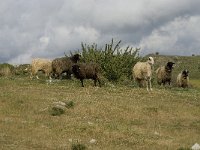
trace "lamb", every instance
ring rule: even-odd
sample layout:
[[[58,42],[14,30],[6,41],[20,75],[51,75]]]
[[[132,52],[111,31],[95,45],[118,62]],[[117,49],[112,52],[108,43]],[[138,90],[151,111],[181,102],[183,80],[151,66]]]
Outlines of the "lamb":
[[[80,60],[80,54],[76,54],[70,57],[67,57],[57,58],[52,61],[52,68],[54,77],[59,78],[60,78],[61,80],[62,76],[61,77],[62,73],[67,73],[67,77],[70,78],[71,78],[72,70],[72,65],[76,63]]]
[[[52,61],[48,59],[40,58],[36,58],[32,60],[31,67],[31,75],[30,77],[32,80],[35,75],[37,79],[39,79],[38,74],[37,76],[38,71],[42,71],[44,72],[46,77],[50,77],[48,78],[51,79],[52,67]]]
[[[138,83],[140,87],[144,86],[145,81],[144,83],[145,80],[146,82],[146,87],[148,92],[150,88],[151,91],[152,89],[151,81],[152,73],[152,69],[154,64],[154,60],[153,57],[149,57],[147,61],[145,62],[137,62],[134,66],[132,70],[133,75],[133,79],[134,78],[137,83],[138,81]]]
[[[189,71],[185,69],[186,70],[184,70],[180,73],[178,74],[177,79],[177,83],[178,87],[180,87],[184,88],[188,87],[189,83]]]
[[[171,85],[172,73],[172,69],[173,71],[174,65],[176,63],[170,62],[169,62],[164,66],[159,67],[156,71],[157,81],[157,83],[160,85],[165,85],[167,82],[170,86]]]
[[[96,86],[96,82],[98,81],[100,88],[101,86],[101,84],[99,76],[99,66],[95,63],[78,63],[80,64],[76,64],[72,66],[72,71],[75,77],[75,78],[80,79],[82,87],[84,87],[83,80],[86,79],[93,79],[94,81],[94,86]]]

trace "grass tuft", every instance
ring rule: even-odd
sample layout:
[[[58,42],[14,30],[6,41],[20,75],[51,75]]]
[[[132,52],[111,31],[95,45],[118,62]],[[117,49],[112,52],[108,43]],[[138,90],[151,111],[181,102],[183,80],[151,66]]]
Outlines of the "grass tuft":
[[[86,146],[82,144],[78,143],[74,144],[72,144],[71,150],[86,150]]]
[[[66,106],[66,108],[69,108],[67,109],[72,108],[73,108],[75,104],[74,103],[73,101],[68,101],[70,102],[65,102]]]
[[[59,116],[65,113],[65,111],[63,107],[59,106],[53,106],[50,111],[50,114],[53,116]]]

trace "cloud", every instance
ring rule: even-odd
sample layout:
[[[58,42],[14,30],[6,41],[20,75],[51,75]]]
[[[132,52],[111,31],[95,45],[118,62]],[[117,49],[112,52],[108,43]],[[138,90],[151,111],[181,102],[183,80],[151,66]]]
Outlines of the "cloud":
[[[200,55],[200,49],[199,51],[200,45],[200,36],[199,38],[200,32],[200,28],[196,25],[200,23],[200,16],[196,16],[188,17],[190,16],[186,16],[184,17],[180,17],[176,18],[172,21],[161,27],[152,31],[152,33],[148,36],[142,39],[140,44],[143,50],[143,53],[147,53],[150,51],[155,52],[159,52],[162,54],[166,54],[175,55],[179,54],[180,55],[190,55],[195,54]]]
[[[175,3],[174,0],[133,0],[100,0],[102,1],[94,0],[39,0],[2,0],[0,7],[0,63],[6,62],[19,63],[30,63],[32,58],[41,57],[53,59],[54,58],[63,56],[64,52],[68,53],[71,51],[81,49],[81,42],[88,43],[96,43],[100,46],[111,41],[111,39],[122,40],[123,46],[130,45],[143,47],[141,53],[146,54],[156,51],[166,54],[189,55],[192,53],[199,53],[199,30],[198,28],[200,12],[200,1],[196,0],[177,0]]]

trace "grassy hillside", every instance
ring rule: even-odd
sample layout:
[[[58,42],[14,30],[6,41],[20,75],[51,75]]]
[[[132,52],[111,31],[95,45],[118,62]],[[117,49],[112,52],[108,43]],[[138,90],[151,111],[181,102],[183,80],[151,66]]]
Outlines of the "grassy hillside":
[[[79,81],[66,81],[49,83],[44,80],[33,80],[31,81],[27,78],[11,78],[13,79],[0,78],[0,149],[7,150],[13,149],[18,150],[42,149],[55,150],[70,150],[73,143],[79,143],[85,145],[87,149],[96,150],[120,150],[124,149],[128,150],[137,149],[139,150],[150,149],[154,150],[167,149],[173,150],[189,148],[196,143],[200,143],[200,89],[200,84],[199,80],[195,80],[196,88],[184,89],[173,88],[169,89],[160,88],[156,88],[150,93],[144,89],[140,89],[129,86],[115,86],[109,84],[101,88],[94,88],[92,82],[88,81],[85,88],[80,87]],[[74,107],[66,109],[65,113],[60,116],[52,116],[49,112],[52,103],[59,101],[74,101]]]

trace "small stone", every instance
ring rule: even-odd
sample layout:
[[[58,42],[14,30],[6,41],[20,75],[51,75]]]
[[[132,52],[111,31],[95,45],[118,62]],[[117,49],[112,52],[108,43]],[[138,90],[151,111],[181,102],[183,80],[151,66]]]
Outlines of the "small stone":
[[[96,143],[96,140],[95,139],[91,139],[90,142],[92,144]]]
[[[156,131],[153,133],[156,135],[161,135]]]
[[[66,106],[66,103],[62,102],[63,101],[59,101],[57,102],[53,102],[54,105],[57,105]]]
[[[92,122],[88,122],[88,123],[91,127],[93,124]]]
[[[193,150],[200,150],[200,145],[197,143],[196,143],[190,148]]]

